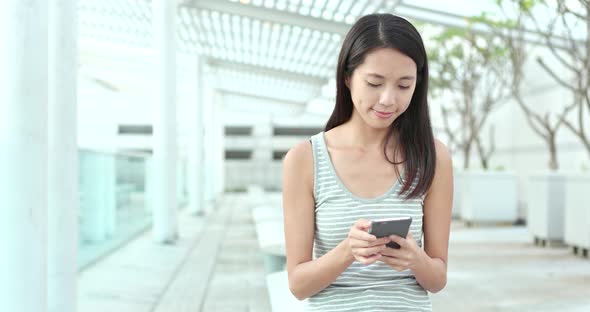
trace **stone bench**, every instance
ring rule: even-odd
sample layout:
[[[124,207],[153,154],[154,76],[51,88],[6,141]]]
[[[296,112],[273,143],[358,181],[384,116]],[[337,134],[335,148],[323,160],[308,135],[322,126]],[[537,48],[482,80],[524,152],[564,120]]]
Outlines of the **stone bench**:
[[[264,256],[264,261],[265,269],[267,273],[279,271],[284,269],[286,262],[286,253],[284,237],[284,225],[282,219],[277,219],[275,220],[268,220],[256,222],[255,225],[257,236],[258,246]]]
[[[271,305],[271,309],[273,312],[277,311],[284,312],[297,312],[304,311],[305,300],[301,301],[294,297],[292,293],[290,292],[288,284],[288,275],[286,271],[280,271],[278,272],[271,273],[266,276],[267,288]]]
[[[272,220],[278,220],[283,221],[283,210],[279,207],[272,206],[268,205],[258,206],[253,208],[252,212],[252,216],[255,223],[267,221]]]
[[[253,208],[254,207],[261,205],[265,203],[265,192],[263,188],[261,186],[257,185],[249,185],[247,188],[247,195],[246,200],[248,204],[248,206]]]

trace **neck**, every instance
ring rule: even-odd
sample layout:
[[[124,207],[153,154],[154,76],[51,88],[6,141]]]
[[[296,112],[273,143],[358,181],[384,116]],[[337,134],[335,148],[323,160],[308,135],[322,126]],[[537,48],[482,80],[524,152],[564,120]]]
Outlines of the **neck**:
[[[389,128],[378,129],[372,128],[366,125],[363,120],[361,120],[353,115],[349,121],[345,123],[345,135],[348,139],[348,143],[352,146],[364,149],[377,149],[382,150]],[[390,140],[389,144],[395,143]]]

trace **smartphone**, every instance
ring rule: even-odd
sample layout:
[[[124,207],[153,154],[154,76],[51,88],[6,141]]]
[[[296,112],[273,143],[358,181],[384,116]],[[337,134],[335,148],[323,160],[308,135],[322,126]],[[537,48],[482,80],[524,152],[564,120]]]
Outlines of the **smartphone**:
[[[371,228],[369,229],[369,233],[376,236],[377,238],[386,237],[392,235],[396,235],[406,239],[412,220],[412,217],[402,217],[400,218],[396,218],[373,220],[371,223]],[[385,246],[396,249],[399,249],[400,247],[396,242],[390,242]]]

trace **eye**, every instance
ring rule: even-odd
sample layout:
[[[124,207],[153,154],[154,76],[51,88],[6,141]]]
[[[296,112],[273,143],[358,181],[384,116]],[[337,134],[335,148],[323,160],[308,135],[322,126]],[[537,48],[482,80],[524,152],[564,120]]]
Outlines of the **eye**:
[[[406,86],[400,85],[399,88],[402,89],[409,89],[410,87],[411,86]]]
[[[380,84],[373,84],[369,82],[366,83],[371,87],[378,87],[382,85]]]

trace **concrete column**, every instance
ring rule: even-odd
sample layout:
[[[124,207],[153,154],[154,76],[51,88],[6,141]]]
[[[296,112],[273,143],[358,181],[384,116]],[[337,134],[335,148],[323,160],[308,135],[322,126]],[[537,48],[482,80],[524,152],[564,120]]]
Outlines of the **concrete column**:
[[[177,181],[176,187],[177,199],[177,206],[179,210],[185,205],[187,200],[185,192],[186,188],[186,180],[187,162],[186,155],[179,155],[182,153],[180,143],[181,142],[177,141],[178,145],[177,169],[176,181]]]
[[[47,85],[48,77],[48,53],[47,32],[48,22],[47,1],[33,0],[26,1],[16,0],[2,0],[0,6],[0,79],[0,311],[38,312],[47,310],[47,155],[48,141],[47,137],[48,101]]]
[[[256,141],[252,156],[253,172],[253,176],[250,183],[254,183],[267,188],[272,186],[269,177],[271,166],[273,149],[272,145],[273,127],[272,119],[269,115],[262,123],[262,121],[256,124],[253,129],[253,135]]]
[[[215,189],[214,185],[215,178],[214,159],[216,156],[215,150],[216,142],[214,112],[214,99],[215,73],[207,66],[204,67],[204,74],[209,78],[203,84],[203,105],[204,127],[204,161],[205,169],[203,181],[204,189],[204,198],[206,211],[211,211],[214,205],[215,197]]]
[[[225,157],[225,145],[224,141],[225,136],[223,112],[223,104],[222,102],[223,98],[217,90],[214,95],[214,115],[215,127],[214,125],[216,139],[215,140],[216,145],[215,148],[214,165],[215,171],[214,178],[215,176],[214,191],[216,201],[224,194]]]
[[[189,159],[188,180],[189,186],[188,190],[189,196],[189,211],[196,215],[203,215],[205,211],[204,202],[204,172],[206,167],[204,161],[204,120],[203,109],[204,105],[203,82],[203,58],[195,56],[189,63],[188,81],[192,81],[191,86],[192,93],[189,98],[191,102],[189,103],[190,111],[189,133],[188,137]]]
[[[146,157],[144,165],[145,165],[144,197],[144,207],[145,211],[149,214],[153,214],[153,210],[154,202],[153,204],[154,196],[153,198],[154,192],[154,176],[153,159],[150,157]]]
[[[176,224],[177,212],[176,187],[176,163],[177,159],[176,124],[176,79],[175,30],[176,2],[168,0],[153,0],[153,14],[155,37],[155,45],[157,52],[156,61],[158,69],[157,76],[154,128],[153,142],[154,186],[153,231],[155,240],[162,243],[171,243],[175,241],[177,236]]]
[[[79,204],[78,185],[77,111],[77,23],[75,2],[64,0],[51,0],[49,8],[49,59],[48,142],[48,210],[47,295],[47,312],[73,312],[77,311],[78,233],[78,208]]]

